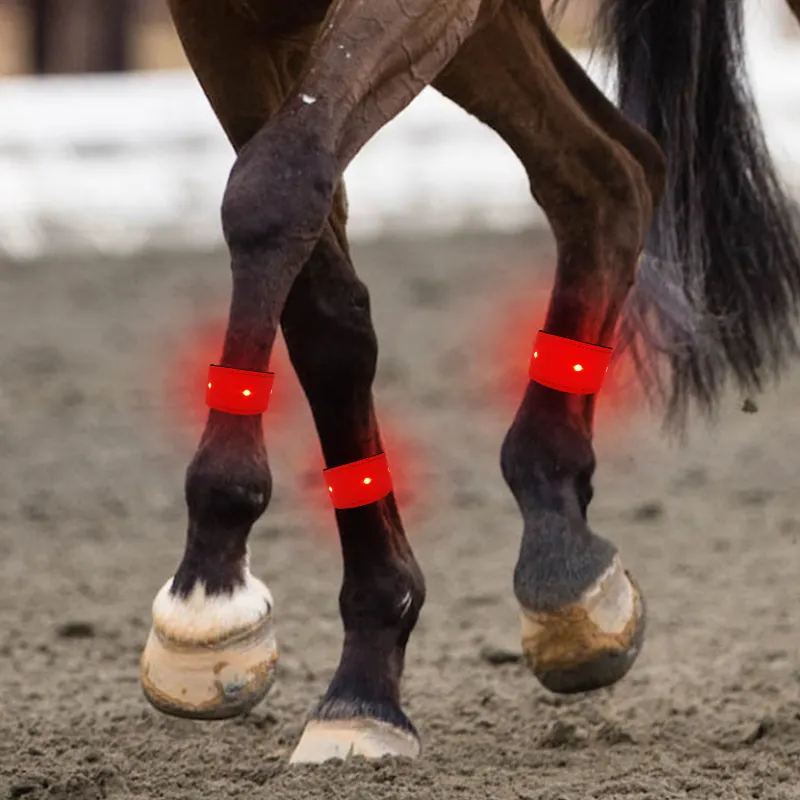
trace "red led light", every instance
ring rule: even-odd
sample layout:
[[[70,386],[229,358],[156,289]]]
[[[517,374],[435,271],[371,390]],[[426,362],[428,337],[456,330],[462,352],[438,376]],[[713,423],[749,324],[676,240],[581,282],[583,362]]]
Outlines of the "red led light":
[[[206,397],[206,403],[210,409],[238,415],[256,415],[264,413],[268,407],[274,379],[274,373],[235,369],[211,364],[209,368]]]
[[[556,390],[572,394],[595,394],[602,386],[614,349],[598,345],[589,344],[547,333],[540,330],[537,335],[529,368],[529,376],[531,380]]]
[[[327,489],[334,507],[340,509],[354,508],[375,502],[386,496],[393,489],[386,455],[382,453],[371,457],[337,467],[323,470]]]

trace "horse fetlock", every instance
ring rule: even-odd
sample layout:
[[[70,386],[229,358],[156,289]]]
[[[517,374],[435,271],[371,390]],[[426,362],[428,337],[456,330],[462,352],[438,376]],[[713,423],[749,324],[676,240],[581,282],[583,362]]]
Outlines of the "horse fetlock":
[[[236,471],[223,469],[222,465],[213,469],[198,469],[192,464],[187,471],[185,490],[190,519],[202,526],[209,525],[230,529],[248,529],[265,511],[271,498],[272,488],[271,473],[266,465],[241,462]]]
[[[591,498],[591,481],[596,465],[595,456],[588,434],[580,420],[546,412],[538,400],[543,391],[552,392],[531,382],[519,413],[504,438],[501,448],[501,471],[512,492],[523,508],[527,498],[534,501],[537,507],[542,507],[546,497],[562,495],[566,488],[580,494],[586,505]]]
[[[350,582],[346,578],[340,592],[339,605],[345,629],[356,634],[368,630],[380,632],[381,637],[388,636],[393,641],[405,641],[415,626],[425,600],[425,584],[419,568],[407,572],[399,570],[395,573],[376,577],[366,585],[364,580]]]
[[[153,624],[141,659],[140,670],[141,683],[146,698],[158,710],[171,715],[197,719],[221,719],[244,713],[264,697],[273,683],[277,654],[272,618],[273,600],[267,586],[245,570],[243,580],[232,591],[213,593],[199,580],[188,594],[176,592],[174,579],[170,579],[157,594],[152,607]]]

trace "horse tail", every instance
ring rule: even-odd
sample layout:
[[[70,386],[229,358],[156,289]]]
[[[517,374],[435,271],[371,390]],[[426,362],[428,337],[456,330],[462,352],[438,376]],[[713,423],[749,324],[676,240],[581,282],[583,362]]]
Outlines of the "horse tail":
[[[743,0],[603,0],[596,31],[615,54],[620,107],[627,116],[654,135],[668,159],[667,193],[656,211],[640,271],[620,322],[620,345],[629,345],[638,374],[650,397],[664,400],[666,428],[683,428],[691,402],[708,415],[717,410],[722,390],[731,384],[747,395],[761,391],[767,382],[777,378],[798,349],[794,326],[800,290],[800,240],[795,209],[783,190],[770,157],[744,69]]]

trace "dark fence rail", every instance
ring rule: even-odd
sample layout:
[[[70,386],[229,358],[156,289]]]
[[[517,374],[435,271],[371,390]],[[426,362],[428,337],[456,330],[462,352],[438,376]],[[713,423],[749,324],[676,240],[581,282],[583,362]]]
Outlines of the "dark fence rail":
[[[0,74],[66,74],[104,72],[121,72],[141,68],[183,65],[183,58],[171,28],[164,0],[0,0]]]
[[[177,40],[173,32],[164,0],[0,0],[0,74],[64,74],[123,71],[181,65],[185,63]],[[560,29],[564,39],[573,44],[578,42],[598,0],[572,0],[569,14]],[[226,0],[197,0],[197,2],[222,2]]]
[[[165,0],[0,0],[0,74],[66,74],[122,71],[185,66],[185,60],[169,19]],[[571,0],[568,13],[559,26],[559,36],[570,46],[585,45],[585,33],[599,0]],[[800,30],[790,15],[786,0],[750,0],[752,4],[771,14],[779,30],[796,37]],[[197,2],[223,2],[227,0],[197,0]],[[543,0],[547,6],[553,0]]]
[[[121,72],[131,68],[131,24],[134,0],[30,0],[31,13],[30,40],[33,68],[37,74],[58,73]]]

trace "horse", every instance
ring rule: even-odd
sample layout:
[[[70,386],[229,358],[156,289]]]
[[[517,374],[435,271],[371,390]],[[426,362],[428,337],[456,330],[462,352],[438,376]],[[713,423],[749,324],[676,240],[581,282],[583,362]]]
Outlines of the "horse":
[[[615,55],[620,102],[605,97],[557,38],[540,0],[211,0],[167,0],[186,57],[237,155],[221,201],[221,222],[232,269],[232,298],[218,371],[253,377],[266,375],[279,324],[312,413],[328,473],[385,457],[371,390],[378,355],[368,290],[353,268],[347,238],[347,203],[342,173],[363,146],[429,85],[497,132],[517,156],[556,239],[556,273],[542,332],[562,340],[631,354],[641,384],[662,409],[665,428],[680,431],[690,409],[713,415],[726,385],[756,393],[783,370],[798,349],[793,327],[800,289],[800,247],[793,209],[775,174],[743,71],[743,0],[604,0],[594,29]],[[552,693],[583,693],[616,683],[630,670],[643,646],[646,623],[645,597],[612,542],[592,531],[587,520],[595,462],[592,440],[597,392],[568,392],[531,379],[500,448],[501,472],[520,509],[524,527],[512,585],[520,608],[522,652],[535,677]],[[181,562],[153,600],[151,629],[141,657],[141,683],[148,702],[164,713],[194,719],[222,719],[245,713],[266,696],[275,677],[277,655],[270,590],[249,569],[248,534],[270,503],[272,487],[260,411],[245,413],[210,404],[207,422],[184,480],[189,529]],[[320,763],[332,758],[420,755],[420,735],[402,709],[400,686],[406,647],[425,601],[425,580],[406,537],[390,481],[388,454],[382,496],[354,505],[334,504],[344,566],[339,602],[344,634],[340,661],[327,690],[309,714],[290,763]],[[800,0],[789,1],[800,20]]]

